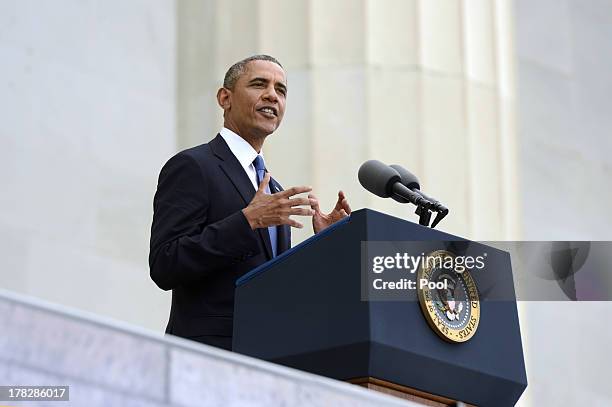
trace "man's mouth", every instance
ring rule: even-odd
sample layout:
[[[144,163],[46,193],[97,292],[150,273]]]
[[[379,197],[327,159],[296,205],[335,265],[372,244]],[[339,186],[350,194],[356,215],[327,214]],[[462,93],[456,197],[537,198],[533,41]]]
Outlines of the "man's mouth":
[[[273,117],[277,117],[277,111],[275,108],[271,107],[263,107],[257,110],[262,113],[266,116],[271,118]]]

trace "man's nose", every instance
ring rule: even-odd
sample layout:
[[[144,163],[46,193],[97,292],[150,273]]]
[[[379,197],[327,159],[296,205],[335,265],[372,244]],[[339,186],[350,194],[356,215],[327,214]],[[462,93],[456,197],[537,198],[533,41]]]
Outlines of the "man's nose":
[[[264,99],[269,101],[271,102],[275,102],[278,100],[278,96],[276,90],[275,91],[274,87],[269,87],[265,89],[267,90],[266,91],[263,96]]]

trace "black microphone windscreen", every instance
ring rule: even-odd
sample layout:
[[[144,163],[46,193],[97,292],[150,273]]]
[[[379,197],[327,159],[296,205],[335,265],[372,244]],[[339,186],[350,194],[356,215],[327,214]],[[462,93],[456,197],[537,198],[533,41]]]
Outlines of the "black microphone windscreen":
[[[402,184],[411,189],[420,189],[420,184],[417,177],[409,171],[403,167],[396,164],[394,164],[389,166],[395,170],[400,174]]]
[[[386,198],[392,195],[392,188],[394,184],[401,181],[401,177],[397,171],[385,164],[377,160],[368,160],[360,166],[358,173],[358,177],[361,184],[365,189],[380,197]]]

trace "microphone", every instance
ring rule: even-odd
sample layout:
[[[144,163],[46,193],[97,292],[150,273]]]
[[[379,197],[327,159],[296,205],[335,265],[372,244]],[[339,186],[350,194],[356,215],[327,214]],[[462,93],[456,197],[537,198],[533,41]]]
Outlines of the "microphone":
[[[419,182],[416,176],[406,169],[400,165],[396,164],[393,164],[389,166],[396,170],[400,176],[402,184],[432,203],[432,209],[441,212],[448,211],[448,209],[440,202],[434,198],[427,196],[424,192],[420,191],[420,187]]]
[[[390,167],[397,171],[401,178],[404,185],[413,191],[415,189],[420,190],[420,184],[418,178],[413,174],[409,171],[403,167],[397,164],[393,164],[388,167]]]
[[[420,184],[416,176],[404,168],[398,165],[393,164],[388,167],[392,168],[397,171],[401,178],[402,184],[411,190],[420,190]],[[407,199],[397,196],[392,196],[391,198],[400,203],[408,203]]]
[[[440,202],[434,198],[430,197],[421,191],[419,182],[416,176],[403,167],[397,164],[391,164],[389,167],[394,169],[400,175],[402,184],[426,200],[431,203],[431,210],[438,212],[438,214],[432,224],[432,228],[434,227],[448,214],[449,210]],[[398,202],[405,203],[405,201],[403,202],[396,199]]]
[[[391,197],[395,200],[412,203],[418,206],[430,209],[431,203],[422,196],[405,186],[402,181],[402,177],[397,170],[377,160],[368,160],[360,166],[358,173],[358,178],[362,186],[367,190],[378,196],[385,198]]]

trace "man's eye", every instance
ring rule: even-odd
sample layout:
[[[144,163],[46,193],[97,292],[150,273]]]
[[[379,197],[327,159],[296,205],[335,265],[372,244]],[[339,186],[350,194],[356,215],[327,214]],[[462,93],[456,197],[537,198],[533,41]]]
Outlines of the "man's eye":
[[[286,96],[286,90],[281,88],[277,90],[278,92],[284,96]]]

